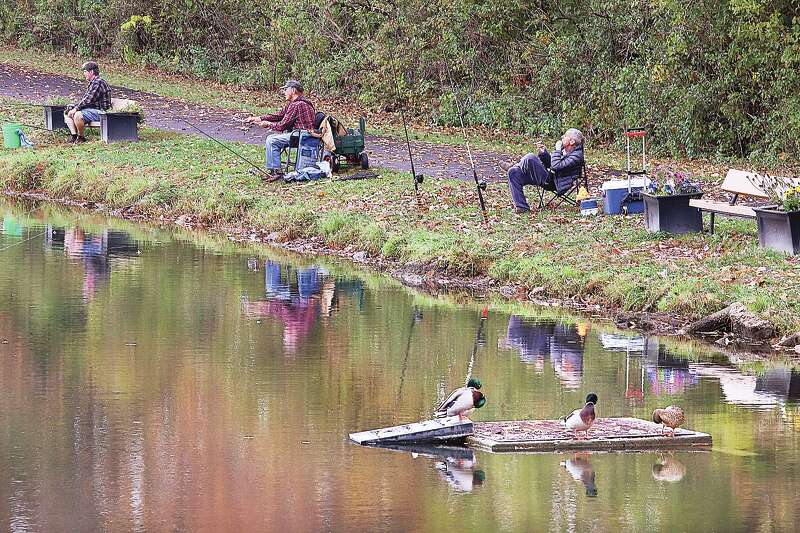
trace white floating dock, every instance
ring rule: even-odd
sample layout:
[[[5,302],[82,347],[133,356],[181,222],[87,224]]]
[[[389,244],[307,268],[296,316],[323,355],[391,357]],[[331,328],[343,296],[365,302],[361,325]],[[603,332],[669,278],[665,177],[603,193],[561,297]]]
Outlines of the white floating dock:
[[[371,430],[349,434],[350,440],[361,445],[373,445],[426,442],[438,442],[462,438],[472,435],[474,426],[469,419],[460,420],[457,416],[438,419],[429,420],[386,428]]]

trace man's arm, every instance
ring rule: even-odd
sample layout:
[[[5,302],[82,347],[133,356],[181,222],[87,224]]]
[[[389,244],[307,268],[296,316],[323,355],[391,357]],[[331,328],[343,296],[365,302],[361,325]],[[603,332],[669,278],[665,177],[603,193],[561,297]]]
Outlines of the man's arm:
[[[289,108],[290,104],[288,102],[279,112],[270,114],[266,114],[259,117],[261,121],[278,122],[282,120],[287,112]]]
[[[75,105],[74,108],[77,111],[88,107],[90,103],[94,100],[98,91],[100,87],[99,81],[96,79],[91,81],[84,98]]]
[[[577,150],[575,150],[565,155],[562,150],[555,150],[552,155],[550,169],[555,172],[559,172],[569,168],[578,167],[581,165],[583,160],[582,153]]]

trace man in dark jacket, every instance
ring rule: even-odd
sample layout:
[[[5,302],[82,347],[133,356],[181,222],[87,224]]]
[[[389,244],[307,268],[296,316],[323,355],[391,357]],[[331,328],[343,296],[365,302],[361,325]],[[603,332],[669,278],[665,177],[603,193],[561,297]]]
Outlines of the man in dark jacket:
[[[98,64],[92,60],[83,64],[82,69],[85,78],[88,83],[87,91],[82,99],[74,105],[68,107],[65,113],[65,122],[72,135],[71,142],[76,143],[85,142],[84,130],[86,124],[100,120],[100,113],[111,108],[111,92],[107,83],[100,77]]]
[[[573,128],[566,131],[563,137],[556,144],[552,155],[548,152],[544,145],[539,145],[539,151],[538,156],[530,152],[508,170],[509,186],[516,214],[525,214],[531,210],[522,188],[526,185],[534,185],[554,189],[559,194],[568,191],[571,187],[576,176],[580,175],[584,163],[583,144],[583,134],[578,130]]]
[[[267,128],[277,132],[268,137],[266,143],[266,165],[269,176],[265,181],[275,181],[281,178],[281,168],[280,154],[282,150],[289,146],[291,133],[295,129],[311,131],[314,127],[315,110],[313,104],[303,96],[304,90],[302,84],[296,80],[289,80],[281,88],[287,101],[286,105],[278,113],[248,117],[245,122]]]

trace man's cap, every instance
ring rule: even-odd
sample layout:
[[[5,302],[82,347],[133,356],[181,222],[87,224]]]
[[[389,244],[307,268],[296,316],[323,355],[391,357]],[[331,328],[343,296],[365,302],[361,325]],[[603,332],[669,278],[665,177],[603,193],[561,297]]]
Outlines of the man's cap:
[[[83,64],[81,70],[84,71],[95,71],[95,72],[99,71],[99,64],[93,61],[88,61]]]
[[[299,81],[295,80],[289,80],[279,89],[284,90],[287,88],[293,88],[300,92],[304,92],[303,86],[302,85]]]

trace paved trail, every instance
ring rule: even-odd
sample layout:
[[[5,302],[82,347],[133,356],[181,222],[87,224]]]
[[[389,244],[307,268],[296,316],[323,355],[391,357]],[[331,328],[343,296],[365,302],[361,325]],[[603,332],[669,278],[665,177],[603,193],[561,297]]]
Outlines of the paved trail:
[[[262,145],[270,131],[260,128],[242,129],[241,119],[248,114],[239,111],[189,103],[145,92],[132,90],[124,87],[112,86],[114,96],[136,100],[146,112],[148,126],[163,130],[189,134],[198,133],[180,119],[184,118],[218,139]],[[64,76],[38,72],[0,63],[0,95],[31,103],[43,103],[48,97],[65,96],[85,90],[85,82]],[[416,171],[428,176],[450,179],[473,179],[466,148],[440,145],[420,141],[411,141]],[[371,166],[404,171],[410,171],[406,144],[395,139],[368,134],[366,146]],[[505,179],[506,173],[504,169],[518,160],[521,154],[510,154],[481,150],[472,150],[479,178],[488,180]]]

